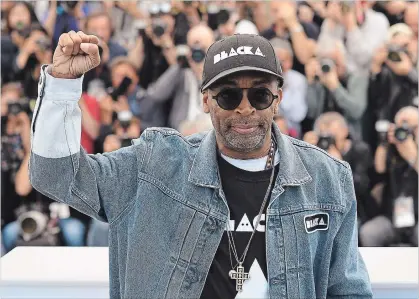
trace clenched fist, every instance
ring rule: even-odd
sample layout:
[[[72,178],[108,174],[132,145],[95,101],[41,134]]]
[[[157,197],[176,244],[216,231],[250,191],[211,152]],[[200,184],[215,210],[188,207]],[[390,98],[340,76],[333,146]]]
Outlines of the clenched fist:
[[[51,75],[57,78],[63,78],[72,79],[77,78],[100,64],[100,58],[98,46],[99,41],[97,37],[93,35],[87,35],[81,31],[77,32],[71,31],[69,33],[65,33],[60,36],[58,44],[53,56],[53,63],[51,71]]]

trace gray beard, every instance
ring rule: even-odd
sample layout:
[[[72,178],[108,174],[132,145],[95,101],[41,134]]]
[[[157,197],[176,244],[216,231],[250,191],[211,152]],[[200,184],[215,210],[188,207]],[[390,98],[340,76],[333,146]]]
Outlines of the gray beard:
[[[258,127],[253,133],[245,135],[234,132],[231,128],[221,128],[220,136],[222,137],[224,145],[231,150],[238,152],[244,153],[248,153],[259,149],[263,147],[267,132],[267,130],[263,127]]]

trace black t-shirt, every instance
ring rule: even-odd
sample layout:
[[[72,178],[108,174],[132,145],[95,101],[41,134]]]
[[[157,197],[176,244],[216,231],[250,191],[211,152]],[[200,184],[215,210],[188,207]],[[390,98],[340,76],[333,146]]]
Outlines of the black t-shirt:
[[[266,170],[254,172],[246,171],[238,168],[232,165],[219,156],[218,161],[223,189],[230,211],[230,228],[233,229],[233,236],[239,258],[241,257],[253,231],[261,205],[268,187],[272,170]],[[267,290],[267,273],[266,258],[265,235],[265,212],[269,202],[269,198],[265,208],[243,264],[245,273],[250,273],[250,280],[244,283],[242,295],[248,298],[259,298],[263,297]],[[227,299],[236,297],[237,293],[236,288],[236,280],[229,278],[229,271],[232,270],[231,263],[236,266],[237,262],[231,250],[231,262],[230,261],[229,246],[227,232],[225,231],[209,271],[201,297],[210,299],[217,298]],[[275,178],[278,172],[278,165],[275,170]]]

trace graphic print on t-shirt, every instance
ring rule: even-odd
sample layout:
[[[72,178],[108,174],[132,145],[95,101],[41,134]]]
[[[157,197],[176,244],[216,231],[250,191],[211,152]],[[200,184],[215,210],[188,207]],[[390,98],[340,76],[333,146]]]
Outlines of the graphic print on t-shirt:
[[[229,244],[227,234],[227,227],[232,231],[235,246],[236,246],[238,258],[241,258],[255,227],[260,209],[269,185],[269,179],[273,170],[267,170],[252,172],[240,169],[230,164],[223,159],[219,157],[219,166],[223,190],[230,212],[230,220],[224,232],[208,273],[204,288],[201,294],[201,299],[218,298],[235,299],[252,298],[268,298],[268,291],[266,257],[265,227],[266,219],[265,214],[269,199],[261,216],[260,221],[253,238],[245,259],[243,263],[244,271],[249,274],[250,278],[244,282],[242,292],[236,292],[236,280],[229,278],[229,272],[237,263],[232,250],[229,253]],[[277,174],[278,167],[275,168]]]
[[[255,257],[252,262],[250,268],[245,268],[245,272],[249,274],[250,279],[246,280],[243,285],[243,289],[242,292],[238,292],[235,299],[254,298],[268,298],[268,287],[266,275],[263,271],[260,265],[257,257]],[[248,217],[245,213],[241,219],[239,224],[235,226],[236,220],[230,220],[230,229],[232,232],[236,228],[235,233],[240,233],[246,232],[250,234],[245,234],[248,240],[255,227],[256,227],[256,231],[255,235],[258,232],[262,233],[261,235],[265,236],[265,214],[261,214],[260,220],[258,225],[256,226],[257,222],[258,216],[254,217],[253,221],[251,223]],[[239,257],[240,256],[241,252],[238,252]],[[236,234],[237,238],[241,237]],[[231,258],[235,261],[234,257]]]

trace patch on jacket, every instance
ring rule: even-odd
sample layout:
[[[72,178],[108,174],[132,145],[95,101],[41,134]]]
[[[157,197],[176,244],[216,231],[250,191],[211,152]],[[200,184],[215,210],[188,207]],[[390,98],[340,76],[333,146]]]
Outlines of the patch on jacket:
[[[319,230],[328,230],[329,226],[329,215],[326,213],[317,213],[319,214],[308,215],[304,217],[304,221],[307,234],[308,233],[312,233]]]

